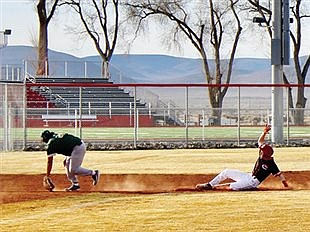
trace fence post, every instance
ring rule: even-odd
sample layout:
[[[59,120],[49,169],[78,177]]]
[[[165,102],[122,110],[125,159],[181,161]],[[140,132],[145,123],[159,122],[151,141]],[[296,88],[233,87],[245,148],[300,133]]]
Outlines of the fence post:
[[[240,85],[238,88],[238,105],[237,103],[238,109],[238,128],[237,143],[239,147],[240,144],[240,106],[241,108],[240,99]]]
[[[188,112],[189,114],[188,109],[189,111],[188,106],[188,86],[186,86],[185,97],[185,102],[186,110],[185,121],[186,137],[186,149],[188,146],[188,115],[189,117]]]
[[[205,112],[203,108],[202,110],[202,131],[203,129],[202,136],[204,138],[202,138],[204,142],[205,138],[205,120],[206,122],[205,117]]]
[[[66,78],[68,75],[68,64],[66,60],[64,64],[64,70],[65,68],[64,72],[66,72],[64,74]]]
[[[136,94],[137,96],[136,85],[134,88],[134,148],[138,147],[137,146],[137,108],[136,104],[137,98]]]
[[[8,64],[5,65],[6,69],[6,80],[9,81],[9,68]]]
[[[8,111],[8,115],[7,124],[8,124],[7,128],[8,128],[7,132],[8,140],[7,139],[8,143],[7,145],[8,151],[14,150],[13,149],[14,144],[13,146],[12,127],[13,126],[12,123],[13,123],[12,120],[12,113],[13,107],[12,109],[11,104],[8,105],[7,113]]]
[[[84,76],[86,79],[87,75],[87,61],[85,61],[84,64],[84,73],[85,71]]]
[[[7,151],[8,151],[8,91],[7,87],[8,88],[7,84],[4,84],[4,99],[3,106],[4,104],[3,115],[4,117],[2,118],[4,119],[3,121],[4,131],[3,129],[4,143],[4,150]]]
[[[75,135],[79,134],[78,133],[78,116],[77,109],[75,109],[74,112],[74,120],[75,124],[74,122],[75,130]],[[68,111],[68,117],[70,115]]]
[[[12,64],[11,71],[11,80],[14,81],[15,80],[15,76],[14,67]]]
[[[170,117],[171,107],[171,103],[169,99],[168,103],[167,114],[168,112],[168,117]]]
[[[17,71],[17,80],[22,81],[21,76],[21,69],[20,67]]]
[[[79,135],[81,139],[82,137],[82,88],[80,85],[79,90],[79,114],[80,112],[79,117]]]
[[[25,59],[24,62],[24,83],[26,83],[26,79],[28,74],[28,63]]]
[[[25,76],[24,78],[23,93],[23,109],[22,120],[23,136],[23,148],[25,148],[27,143],[27,89],[26,85],[27,81]]]
[[[109,102],[109,117],[111,120],[112,116],[112,102]]]
[[[130,115],[129,120],[129,125],[131,128],[132,124],[132,102],[129,102],[129,117]]]
[[[287,145],[289,145],[290,129],[289,120],[290,116],[289,113],[290,115],[289,110],[289,87],[285,88],[287,89]]]
[[[137,107],[136,112],[137,110],[137,115],[136,119],[137,117],[136,122],[137,126],[135,127],[137,128],[136,131],[137,131],[136,134],[136,140],[139,140],[139,110]]]

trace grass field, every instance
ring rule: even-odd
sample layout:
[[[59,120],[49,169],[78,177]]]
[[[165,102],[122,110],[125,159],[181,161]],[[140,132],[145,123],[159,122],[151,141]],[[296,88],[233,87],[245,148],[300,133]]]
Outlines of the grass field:
[[[127,194],[98,192],[86,193],[71,193],[63,197],[14,203],[1,204],[1,214],[0,231],[7,231],[159,231],[310,231],[310,211],[309,190],[266,191],[230,192],[221,191],[201,192],[183,192],[152,194]],[[105,173],[217,173],[224,168],[236,168],[250,173],[257,157],[257,149],[250,149],[184,150],[158,150],[87,152],[83,166],[97,168]],[[13,173],[34,174],[44,173],[46,162],[45,152],[14,152],[1,154],[1,174]],[[310,164],[310,148],[275,148],[275,158],[281,170],[286,171],[294,171],[309,170]],[[65,173],[61,164],[63,157],[60,155],[56,157],[53,173]]]
[[[82,128],[82,135],[84,140],[92,139],[99,140],[133,140],[134,136],[134,128]],[[219,138],[224,139],[237,139],[238,133],[238,127],[188,127],[188,139],[217,139]],[[156,140],[159,139],[186,139],[186,132],[185,127],[140,127],[137,132],[138,139]],[[259,127],[240,127],[240,139],[257,139],[258,134],[261,132],[261,126]],[[300,139],[310,137],[310,127],[290,127],[289,133],[290,137]],[[48,128],[27,128],[27,140],[40,140],[40,136],[43,130]],[[70,127],[66,128],[51,128],[49,129],[58,133],[70,133],[79,135],[79,128]],[[16,129],[11,132],[16,138],[23,139],[24,135],[23,131],[20,129]],[[283,132],[286,140],[288,131],[284,127]]]

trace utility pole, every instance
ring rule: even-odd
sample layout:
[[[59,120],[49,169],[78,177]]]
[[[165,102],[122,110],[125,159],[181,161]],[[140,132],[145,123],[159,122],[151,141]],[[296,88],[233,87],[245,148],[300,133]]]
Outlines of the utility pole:
[[[272,27],[273,31],[271,43],[271,53],[272,75],[272,84],[283,84],[283,75],[282,52],[282,0],[273,0],[272,21]],[[283,143],[283,89],[279,87],[272,87],[272,143]]]
[[[289,25],[291,21],[289,15],[289,0],[272,0],[272,26],[271,53],[272,77],[272,84],[283,84],[283,65],[289,65],[290,55],[290,29]],[[272,129],[272,143],[279,144],[283,143],[283,117],[284,113],[283,106],[283,87],[272,87]],[[254,17],[253,22],[258,24],[263,27],[267,23],[264,18],[260,17]]]
[[[273,0],[272,21],[272,27],[273,31],[271,43],[271,53],[272,75],[272,84],[283,84],[283,65],[288,65],[290,56],[289,33],[290,29],[289,28],[290,19],[289,18],[289,0]],[[272,142],[278,144],[283,143],[283,117],[284,113],[283,106],[283,87],[272,87],[272,126],[273,130],[272,135]]]

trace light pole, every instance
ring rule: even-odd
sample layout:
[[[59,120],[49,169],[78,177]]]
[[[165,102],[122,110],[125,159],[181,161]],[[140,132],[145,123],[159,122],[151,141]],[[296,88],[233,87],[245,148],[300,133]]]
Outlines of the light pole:
[[[1,39],[0,44],[0,48],[3,48],[7,46],[8,42],[8,35],[11,35],[11,29],[5,29],[4,31],[0,31]]]
[[[271,53],[272,75],[272,84],[283,84],[283,78],[282,45],[282,0],[273,0],[272,26],[273,30],[272,38],[271,43]],[[272,87],[272,134],[271,138],[273,143],[283,143],[283,89],[278,87]]]
[[[0,31],[0,79],[2,79],[2,48],[5,48],[7,46],[8,42],[8,35],[11,35],[11,29],[5,29],[4,31]]]
[[[4,144],[3,149],[7,151],[8,151],[10,146],[10,142],[9,133],[10,133],[9,126],[9,121],[10,121],[8,117],[9,113],[8,96],[8,89],[6,84],[4,87],[4,91],[3,95],[4,95],[3,114],[4,115],[3,120],[3,128]],[[8,35],[12,34],[10,29],[5,29],[4,31],[0,31],[0,37],[1,35],[0,42],[0,81],[2,78],[2,48],[4,48],[7,46],[8,42]]]
[[[2,79],[2,67],[3,69],[2,64],[2,48],[5,48],[7,46],[8,42],[8,36],[11,35],[11,29],[5,29],[4,31],[0,31],[0,79]]]
[[[272,59],[271,58],[272,66],[272,80],[273,84],[283,84],[283,65],[289,65],[290,53],[290,34],[289,36],[290,30],[289,23],[290,25],[289,8],[289,0],[273,0],[273,12],[272,16],[273,30],[271,53]],[[274,143],[283,143],[283,117],[284,113],[283,106],[283,87],[272,87],[272,128],[273,126],[272,141]]]
[[[273,30],[271,42],[271,54],[272,76],[272,84],[283,84],[283,65],[289,65],[290,51],[289,37],[290,30],[289,25],[290,21],[289,14],[289,0],[272,0],[272,30]],[[272,137],[272,142],[278,144],[283,143],[283,116],[284,112],[283,107],[283,87],[272,87],[272,126],[273,130]],[[256,17],[253,18],[253,22],[261,24],[267,22],[262,18]]]

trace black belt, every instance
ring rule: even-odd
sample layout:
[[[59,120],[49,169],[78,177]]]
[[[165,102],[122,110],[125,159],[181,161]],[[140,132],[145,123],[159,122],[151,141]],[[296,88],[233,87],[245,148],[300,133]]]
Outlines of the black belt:
[[[252,176],[254,180],[255,179],[258,180],[260,183],[261,181],[260,182],[256,176]]]

